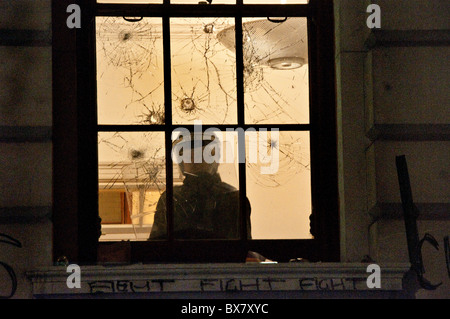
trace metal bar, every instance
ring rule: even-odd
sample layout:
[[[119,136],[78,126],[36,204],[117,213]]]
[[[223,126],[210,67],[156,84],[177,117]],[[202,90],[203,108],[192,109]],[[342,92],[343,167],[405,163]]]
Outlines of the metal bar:
[[[173,212],[174,208],[173,201],[173,166],[171,154],[172,150],[172,141],[171,137],[172,133],[172,101],[171,78],[171,57],[170,34],[170,20],[169,16],[163,16],[163,47],[164,69],[164,88],[165,110],[165,120],[167,124],[165,126],[165,144],[166,166],[166,207],[167,229],[167,237],[169,241],[174,241],[173,232],[174,227],[173,225],[174,221]],[[166,4],[167,0],[165,0]]]
[[[310,15],[310,8],[308,4],[300,4],[296,5],[292,4],[276,5],[278,4],[268,5],[259,4],[255,5],[227,5],[223,4],[211,5],[169,4],[113,4],[102,4],[96,5],[96,16],[125,16],[148,17],[156,17],[165,15],[170,8],[170,17],[231,17],[236,16],[259,17],[278,16],[283,17],[287,16],[292,17],[302,17]]]
[[[246,130],[252,128],[257,130],[262,129],[277,129],[280,131],[310,131],[311,129],[310,124],[258,124],[254,125],[250,124],[235,124],[231,125],[227,124],[221,124],[217,125],[213,124],[202,124],[202,129],[216,128],[223,131],[228,130],[226,129],[232,130],[241,129]],[[166,124],[168,125],[98,125],[98,131],[103,132],[123,131],[128,132],[160,131],[164,131],[168,129],[185,128],[189,130],[194,130],[194,124],[185,124],[172,125]]]
[[[235,39],[236,61],[237,109],[238,125],[245,127],[245,115],[244,92],[244,70],[243,47],[243,43],[242,36],[243,38],[242,17],[236,15],[235,20]],[[239,209],[241,221],[240,226],[240,233],[241,239],[245,244],[249,234],[247,232],[247,215],[246,178],[245,149],[245,134],[242,130],[238,131],[239,159]]]
[[[419,284],[423,288],[429,290],[434,290],[443,283],[433,284],[423,277],[425,272],[421,251],[423,244],[425,241],[430,243],[435,249],[438,249],[438,243],[434,237],[427,233],[420,241],[419,238],[417,224],[418,211],[413,202],[408,171],[405,156],[396,156],[396,162],[402,203],[403,207],[407,241],[409,255],[411,266],[411,270],[417,274]]]
[[[413,201],[408,170],[405,155],[396,156],[396,162],[400,192],[403,210],[406,232],[408,250],[410,262],[413,270],[415,270],[417,274],[421,274],[423,272],[422,265],[422,259],[420,251],[418,250],[419,244],[419,238],[417,224],[417,211],[414,206]]]
[[[96,69],[95,22],[93,18],[93,8],[84,0],[85,4],[81,18],[81,28],[76,29],[77,57],[77,131],[77,149],[79,156],[83,161],[78,163],[77,197],[78,221],[78,240],[79,252],[78,257],[80,262],[92,263],[97,261],[97,246],[100,233],[100,218],[98,212],[98,147],[97,135],[95,131],[97,123],[96,100],[97,102],[96,89]],[[87,49],[83,49],[83,44],[87,44]]]
[[[118,131],[129,132],[146,132],[151,131],[151,132],[155,131],[155,132],[159,131],[163,132],[167,129],[167,125],[125,125],[127,124],[119,125],[113,124],[111,125],[98,125],[97,130],[100,132],[114,132]]]

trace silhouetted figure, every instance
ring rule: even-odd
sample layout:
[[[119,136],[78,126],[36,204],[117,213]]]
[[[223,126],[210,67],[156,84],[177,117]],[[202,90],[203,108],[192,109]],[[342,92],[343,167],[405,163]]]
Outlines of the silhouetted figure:
[[[241,219],[239,212],[239,191],[232,186],[222,181],[218,172],[218,162],[208,163],[204,161],[194,164],[192,159],[191,163],[183,162],[179,163],[181,171],[185,177],[182,185],[173,187],[174,225],[174,238],[181,239],[240,239]],[[149,239],[163,239],[167,237],[166,200],[166,191],[161,196],[157,204],[153,227]],[[197,136],[191,133],[191,140],[182,142],[182,138],[175,141],[174,145],[181,143],[189,143],[193,146],[193,140],[197,138],[202,139],[202,149],[216,139],[213,135],[211,139],[203,139],[203,135]],[[247,222],[247,232],[249,239],[251,234],[250,219],[250,204],[247,198],[246,216]],[[188,148],[193,152],[194,148]]]

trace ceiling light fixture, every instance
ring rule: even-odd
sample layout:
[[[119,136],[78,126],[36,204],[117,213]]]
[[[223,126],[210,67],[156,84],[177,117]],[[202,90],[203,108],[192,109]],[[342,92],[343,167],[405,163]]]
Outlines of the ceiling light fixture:
[[[255,20],[243,23],[244,41],[243,40],[244,61],[248,64],[256,63],[260,65],[265,65],[280,70],[289,70],[298,68],[308,63],[307,34],[307,24],[305,18],[287,18],[282,21],[272,21],[268,19]],[[233,51],[235,50],[235,27],[231,26],[219,32],[217,38],[224,46]]]

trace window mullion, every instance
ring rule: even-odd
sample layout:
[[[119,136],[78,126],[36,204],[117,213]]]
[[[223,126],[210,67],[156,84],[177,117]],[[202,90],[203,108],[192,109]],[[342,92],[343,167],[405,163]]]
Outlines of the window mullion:
[[[235,39],[236,61],[237,108],[238,124],[239,127],[245,127],[244,96],[244,62],[243,57],[242,24],[242,16],[235,16]],[[239,201],[240,223],[241,233],[240,231],[241,240],[245,242],[248,238],[247,227],[247,217],[246,179],[245,148],[245,134],[243,130],[238,130],[239,158]],[[240,154],[241,150],[244,154]]]
[[[172,141],[171,137],[172,131],[172,101],[171,78],[171,58],[170,35],[170,17],[167,15],[163,15],[163,48],[164,82],[165,117],[165,143],[166,165],[166,207],[167,229],[167,237],[169,241],[173,241],[173,165],[171,156],[172,146]]]

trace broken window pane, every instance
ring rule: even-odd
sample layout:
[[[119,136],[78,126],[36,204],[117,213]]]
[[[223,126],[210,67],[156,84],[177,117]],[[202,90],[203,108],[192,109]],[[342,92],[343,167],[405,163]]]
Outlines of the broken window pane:
[[[306,18],[292,18],[271,20],[265,19],[243,19],[244,82],[244,99],[246,110],[245,120],[247,124],[303,124],[309,122],[309,104],[307,26]]]
[[[164,132],[98,132],[99,179],[100,203],[99,212],[104,211],[111,219],[114,213],[123,210],[128,210],[130,221],[126,224],[126,219],[122,219],[124,225],[120,226],[102,224],[102,236],[99,240],[148,240],[158,200],[165,188],[165,159]],[[120,202],[118,195],[121,191],[124,195],[126,203]],[[107,193],[116,191],[116,196]],[[110,199],[102,201],[102,197]],[[116,214],[114,219],[118,219]],[[120,207],[116,205],[125,205]]]
[[[164,124],[165,120],[164,111],[163,64],[162,37],[162,18],[143,18],[133,22],[127,21],[121,17],[96,17],[97,73],[98,124]]]
[[[97,38],[98,124],[171,124],[165,122],[162,34],[162,18],[145,18],[126,21],[123,17],[97,17]],[[173,124],[191,124],[195,120],[201,120],[203,124],[237,124],[237,104],[234,18],[170,18],[172,113]],[[243,18],[244,86],[245,124],[309,124],[309,93],[308,82],[306,18],[282,18],[275,22],[264,18]],[[105,234],[100,240],[148,240],[156,211],[161,210],[165,222],[165,192],[164,132],[100,132],[99,137],[99,166],[100,212],[105,218],[102,228]],[[256,139],[247,139],[246,161],[247,195],[251,204],[251,237],[257,239],[287,239],[309,238],[309,218],[311,211],[311,195],[309,161],[309,132],[292,132],[271,133],[261,148],[259,142],[263,133],[259,132]],[[239,238],[241,233],[237,226],[231,235],[214,227],[235,223],[240,218],[227,221],[225,211],[239,211],[238,181],[237,136],[235,131],[233,139],[218,137],[222,144],[222,150],[234,148],[232,160],[219,162],[217,173],[220,179],[198,181],[198,173],[184,174],[176,163],[173,168],[174,184],[174,222],[175,238],[183,238],[193,221],[203,233],[195,238]],[[160,233],[153,238],[164,238],[167,234],[166,224],[152,228]],[[226,195],[214,192],[217,186],[227,189]],[[178,216],[195,216],[185,223]],[[251,151],[255,146],[257,151],[257,159]],[[216,207],[226,207],[217,213]],[[220,197],[228,196],[226,202]],[[203,215],[194,215],[201,210]],[[189,184],[187,188],[182,188],[185,183]],[[247,131],[247,138],[253,134]],[[119,233],[113,236],[112,231]]]
[[[270,131],[264,132],[246,132],[247,141],[246,152],[247,163],[246,168],[246,179],[247,194],[252,206],[251,222],[253,239],[304,239],[311,238],[309,220],[311,212],[311,185],[310,162],[309,132],[281,131]]]
[[[97,38],[98,116],[100,124],[161,124],[165,123],[161,24],[161,18],[147,18],[134,22],[129,22],[120,17],[98,17],[97,22]],[[174,124],[189,124],[196,120],[202,120],[204,124],[237,124],[235,42],[234,19],[224,18],[173,18],[171,22],[172,84],[172,107]],[[243,25],[244,57],[244,86],[245,120],[247,124],[302,124],[309,122],[309,100],[307,52],[306,18],[290,18],[283,22],[272,22],[265,18],[246,18]]]
[[[244,18],[243,23],[244,84],[245,120],[247,124],[303,124],[309,122],[308,50],[307,45],[307,18]],[[234,36],[235,32],[234,25],[218,33],[218,39],[230,50],[234,50],[235,46]]]
[[[191,124],[195,120],[200,120],[205,124],[237,124],[237,119],[235,63],[235,52],[228,50],[217,40],[217,34],[222,30],[234,24],[234,19],[230,18],[174,18],[170,20],[171,31],[172,95],[173,99],[172,104],[173,120],[174,124]]]

